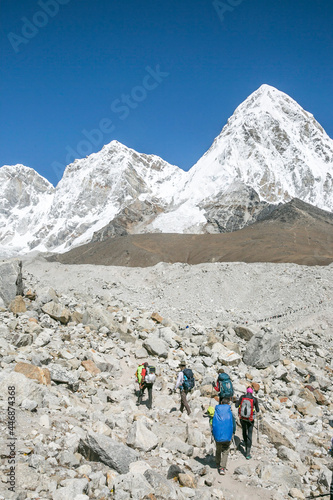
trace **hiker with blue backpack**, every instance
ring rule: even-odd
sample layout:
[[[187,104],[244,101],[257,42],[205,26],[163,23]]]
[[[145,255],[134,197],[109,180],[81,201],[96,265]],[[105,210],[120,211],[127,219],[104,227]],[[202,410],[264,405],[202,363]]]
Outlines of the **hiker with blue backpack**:
[[[213,387],[219,394],[219,405],[220,403],[221,405],[222,399],[227,398],[231,399],[233,396],[234,392],[232,383],[230,378],[228,374],[224,372],[226,371],[222,368],[218,370],[218,377],[215,383],[214,382],[212,383]]]
[[[180,370],[178,374],[176,384],[174,390],[175,392],[179,387],[180,391],[181,404],[180,409],[181,413],[186,409],[188,415],[190,415],[191,411],[187,401],[187,395],[193,388],[195,383],[193,373],[191,369],[187,368],[185,362],[180,362]]]
[[[230,445],[233,435],[236,431],[236,421],[232,413],[231,408],[229,403],[230,399],[228,398],[223,398],[220,404],[216,406],[212,422],[212,432],[216,445],[216,454],[215,456],[217,468],[220,475],[224,475],[226,470],[227,463]]]
[[[245,453],[246,459],[251,459],[252,436],[254,425],[255,412],[259,413],[259,407],[257,398],[254,397],[252,388],[248,386],[246,394],[242,395],[235,404],[236,408],[238,408],[239,417],[242,428],[243,439],[245,447]]]

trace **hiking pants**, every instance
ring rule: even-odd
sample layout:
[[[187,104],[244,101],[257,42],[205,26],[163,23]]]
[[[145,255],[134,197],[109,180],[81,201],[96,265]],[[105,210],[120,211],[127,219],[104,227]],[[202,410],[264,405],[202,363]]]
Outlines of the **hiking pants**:
[[[147,387],[148,393],[148,408],[151,409],[152,407],[152,390],[153,384],[147,384],[144,382],[142,386],[141,385],[140,390],[138,398],[138,403],[141,404],[142,398],[145,390]]]
[[[228,455],[229,453],[230,441],[226,442],[216,442],[216,456],[215,454],[216,464],[219,469],[221,467],[225,469],[227,464]]]
[[[254,421],[251,421],[253,422],[241,419],[240,420],[242,428],[243,439],[245,444],[246,449],[246,453],[249,454],[251,449],[252,443],[252,436],[254,425]]]
[[[190,415],[191,411],[187,401],[187,393],[185,390],[181,390],[180,393],[181,400],[180,411],[183,412],[185,407],[186,410],[188,415]]]

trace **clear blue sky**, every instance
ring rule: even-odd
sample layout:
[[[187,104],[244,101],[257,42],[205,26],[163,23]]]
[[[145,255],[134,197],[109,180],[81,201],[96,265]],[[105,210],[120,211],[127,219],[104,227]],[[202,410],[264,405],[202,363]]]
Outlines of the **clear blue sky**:
[[[66,164],[73,160],[73,150],[80,157],[99,150],[114,138],[139,152],[156,154],[187,171],[209,147],[237,106],[264,82],[288,94],[314,115],[332,138],[333,134],[332,77],[333,39],[333,2],[329,0],[223,0],[216,2],[209,0],[2,0],[0,4],[1,25],[0,106],[2,121],[0,136],[0,165],[22,163],[33,168],[56,185]]]

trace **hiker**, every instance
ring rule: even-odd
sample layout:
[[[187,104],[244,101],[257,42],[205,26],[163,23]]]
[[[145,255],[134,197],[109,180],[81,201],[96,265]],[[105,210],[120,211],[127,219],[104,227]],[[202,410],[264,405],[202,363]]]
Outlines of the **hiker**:
[[[223,398],[227,398],[231,399],[234,393],[232,383],[228,374],[224,372],[224,368],[220,368],[218,372],[218,377],[215,383],[214,382],[212,383],[213,387],[219,394],[219,404],[221,404]]]
[[[148,408],[152,410],[152,391],[153,385],[156,379],[155,368],[149,365],[147,361],[142,365],[138,366],[136,374],[140,389],[137,402],[138,407],[141,403],[144,392],[147,388],[148,394]]]
[[[215,456],[217,468],[220,475],[224,475],[226,470],[227,462],[231,440],[236,431],[236,422],[231,410],[229,398],[223,398],[220,405],[216,405],[214,415],[212,422],[212,433],[216,443],[216,454]]]
[[[253,433],[255,412],[259,412],[259,408],[258,401],[253,395],[253,389],[250,387],[247,388],[247,393],[241,396],[235,404],[236,408],[239,408],[239,416],[242,428],[243,439],[245,447],[245,453],[246,459],[251,459],[252,433]]]
[[[192,370],[186,367],[186,363],[181,361],[180,366],[180,370],[178,374],[176,384],[174,390],[175,392],[179,387],[180,391],[181,404],[180,409],[181,413],[186,409],[188,415],[190,415],[191,411],[187,401],[187,395],[194,386],[194,379]]]

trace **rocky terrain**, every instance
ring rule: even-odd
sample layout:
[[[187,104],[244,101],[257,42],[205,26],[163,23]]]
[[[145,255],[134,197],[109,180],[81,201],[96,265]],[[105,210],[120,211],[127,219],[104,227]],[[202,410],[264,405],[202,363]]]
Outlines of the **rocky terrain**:
[[[291,264],[214,263],[196,265],[162,263],[146,268],[60,264],[37,256],[24,259],[21,276],[18,261],[3,261],[0,265],[1,458],[0,499],[103,500],[152,499],[231,499],[266,500],[302,499],[326,493],[330,479],[328,448],[330,437],[328,419],[333,413],[332,395],[333,265],[308,267]],[[241,394],[251,384],[259,400],[260,412],[254,434],[253,459],[246,462],[240,442],[240,426],[230,453],[226,476],[219,476],[214,463],[214,449],[205,412],[210,403],[216,404],[211,393],[211,383],[221,365],[231,375],[236,394]],[[139,362],[147,360],[156,367],[158,376],[153,391],[153,409],[149,411],[146,405],[136,406],[135,370]],[[179,395],[168,391],[173,387],[181,359],[194,370],[196,385],[188,400],[192,411],[190,417],[179,413]],[[8,490],[7,480],[12,477],[16,486],[15,493]],[[16,462],[11,477],[9,460],[14,457]],[[15,426],[9,418],[15,412]]]

